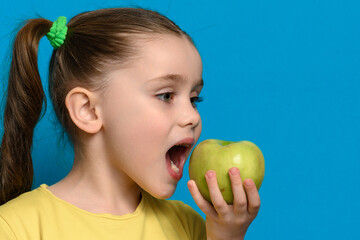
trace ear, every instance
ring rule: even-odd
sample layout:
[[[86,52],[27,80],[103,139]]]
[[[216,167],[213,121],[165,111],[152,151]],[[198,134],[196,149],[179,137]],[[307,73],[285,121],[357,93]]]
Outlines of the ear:
[[[100,113],[100,109],[98,105],[98,95],[84,88],[78,87],[74,87],[67,95],[65,101],[66,106],[69,112],[71,118],[75,125],[85,132],[93,134],[98,132],[102,127],[102,121]]]

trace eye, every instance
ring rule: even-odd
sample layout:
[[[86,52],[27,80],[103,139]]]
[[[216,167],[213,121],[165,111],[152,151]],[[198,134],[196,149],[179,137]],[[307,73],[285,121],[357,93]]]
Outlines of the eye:
[[[174,94],[173,92],[167,92],[160,94],[156,95],[159,99],[166,102],[170,102]]]
[[[199,96],[191,98],[191,102],[194,108],[195,107],[196,108],[197,107],[197,103],[201,102],[205,99],[202,97],[197,97]]]

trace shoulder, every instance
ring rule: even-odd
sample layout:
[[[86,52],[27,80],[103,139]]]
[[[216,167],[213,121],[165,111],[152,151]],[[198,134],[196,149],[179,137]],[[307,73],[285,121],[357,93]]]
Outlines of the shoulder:
[[[39,188],[33,190],[22,194],[14,199],[0,206],[0,228],[1,236],[5,239],[16,239],[15,233],[19,234],[19,229],[21,229],[26,225],[30,223],[35,225],[38,221],[41,214],[46,211],[45,209],[49,201],[46,195],[40,186]]]
[[[34,212],[37,212],[45,206],[48,199],[44,193],[41,186],[38,188],[33,190],[22,194],[16,198],[0,206],[0,216],[4,219],[20,218],[18,216],[29,216],[32,214],[37,214]]]
[[[16,239],[16,237],[13,231],[10,226],[5,219],[3,219],[0,215],[0,231],[2,239],[3,239],[9,240]]]

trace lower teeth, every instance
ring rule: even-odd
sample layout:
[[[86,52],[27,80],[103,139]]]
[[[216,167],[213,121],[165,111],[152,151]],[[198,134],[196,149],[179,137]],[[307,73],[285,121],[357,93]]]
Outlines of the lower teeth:
[[[174,172],[178,173],[179,172],[179,168],[176,166],[172,160],[170,160],[171,164],[171,168]]]

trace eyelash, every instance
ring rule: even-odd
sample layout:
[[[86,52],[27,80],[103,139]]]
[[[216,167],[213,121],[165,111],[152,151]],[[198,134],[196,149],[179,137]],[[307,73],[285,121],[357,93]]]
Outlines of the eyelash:
[[[195,108],[197,107],[197,104],[195,104],[201,102],[205,99],[202,97],[200,97],[196,96],[198,97],[194,97],[190,98],[194,101],[192,103]],[[158,96],[163,96],[167,94],[175,95],[174,94],[176,93],[170,92],[166,92],[162,93],[155,96],[159,97],[159,99],[168,103],[169,103],[171,99],[169,100],[163,100]]]

